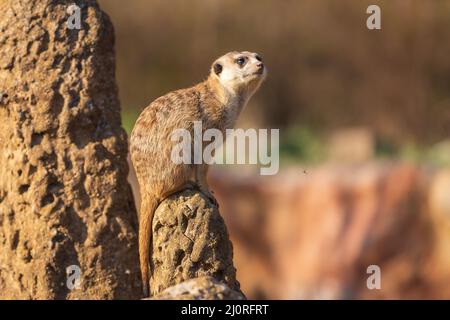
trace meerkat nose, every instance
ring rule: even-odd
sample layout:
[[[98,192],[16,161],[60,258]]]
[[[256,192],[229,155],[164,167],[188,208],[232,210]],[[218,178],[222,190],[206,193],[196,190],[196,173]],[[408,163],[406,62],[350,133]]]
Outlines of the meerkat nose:
[[[260,69],[262,69],[260,70],[264,69],[264,64],[260,62],[260,64],[259,62],[256,66]]]

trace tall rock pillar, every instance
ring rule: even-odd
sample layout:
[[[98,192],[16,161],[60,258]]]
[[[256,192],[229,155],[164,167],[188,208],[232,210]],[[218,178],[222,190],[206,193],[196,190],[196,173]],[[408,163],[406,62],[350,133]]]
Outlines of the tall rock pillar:
[[[115,78],[114,33],[111,22],[94,0],[2,0],[0,4],[0,299],[82,299],[139,298],[141,293],[137,244],[137,218],[130,187],[127,181],[127,137],[121,126],[120,109]]]

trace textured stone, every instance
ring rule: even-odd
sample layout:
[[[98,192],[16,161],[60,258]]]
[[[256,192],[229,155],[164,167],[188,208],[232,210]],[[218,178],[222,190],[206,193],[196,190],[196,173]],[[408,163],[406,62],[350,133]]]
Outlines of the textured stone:
[[[239,291],[239,284],[236,279],[236,271],[233,265],[232,256],[232,245],[229,239],[225,224],[216,206],[200,192],[192,189],[188,189],[180,193],[174,194],[161,203],[155,213],[153,224],[152,256],[151,260],[152,276],[150,282],[150,289],[153,296],[169,287],[180,283],[186,280],[203,276],[210,276],[228,285],[231,289]]]
[[[136,215],[130,187],[126,181],[128,167],[126,162],[127,140],[120,121],[120,109],[115,81],[114,32],[108,17],[101,11],[95,1],[27,0],[23,1],[3,0],[0,6],[0,124],[0,298],[64,299],[81,298],[138,298],[141,292],[138,265],[136,232],[137,228]],[[77,264],[81,269],[81,288],[71,291],[66,286],[66,267]],[[66,10],[73,2],[81,8],[81,29],[67,29],[69,15]]]
[[[244,300],[245,298],[242,293],[231,289],[226,285],[209,276],[197,278],[188,280],[168,288],[164,290],[159,294],[151,298],[153,300]]]

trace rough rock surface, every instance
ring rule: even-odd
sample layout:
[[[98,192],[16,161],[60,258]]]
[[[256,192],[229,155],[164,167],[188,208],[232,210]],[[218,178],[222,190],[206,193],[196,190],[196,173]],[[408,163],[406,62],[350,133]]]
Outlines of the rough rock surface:
[[[231,289],[226,285],[209,276],[192,279],[186,281],[168,288],[163,291],[158,295],[151,298],[153,300],[244,300],[245,298],[242,293]]]
[[[110,21],[93,0],[73,1],[49,0],[0,1],[0,201],[0,298],[7,299],[138,298],[141,294],[136,238],[137,220],[130,187],[126,180],[128,169],[126,161],[127,147],[126,135],[120,124],[120,109],[115,81],[114,34]],[[81,270],[81,288],[70,290],[67,285],[66,267],[77,264]],[[81,29],[69,29],[66,24],[69,17],[67,10],[73,2],[81,8]]]
[[[186,189],[185,191],[173,195],[163,201],[156,211],[153,222],[153,233],[151,267],[152,275],[150,282],[150,288],[152,295],[157,295],[165,289],[189,279],[205,276],[210,276],[226,284],[232,289],[240,292],[239,285],[236,279],[236,272],[232,259],[232,245],[229,239],[226,227],[217,207],[206,197],[201,193],[193,189]]]

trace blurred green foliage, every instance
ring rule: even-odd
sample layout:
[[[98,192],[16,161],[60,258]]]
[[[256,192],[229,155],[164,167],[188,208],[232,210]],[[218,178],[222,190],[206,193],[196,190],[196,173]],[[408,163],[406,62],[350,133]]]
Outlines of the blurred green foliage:
[[[138,112],[132,109],[122,109],[121,115],[122,117],[122,125],[128,134],[128,136],[131,132],[133,128],[139,114]]]
[[[324,142],[321,139],[312,129],[305,127],[291,127],[284,132],[281,132],[280,155],[281,158],[288,161],[299,161],[307,163],[317,163],[326,159],[326,150]]]

